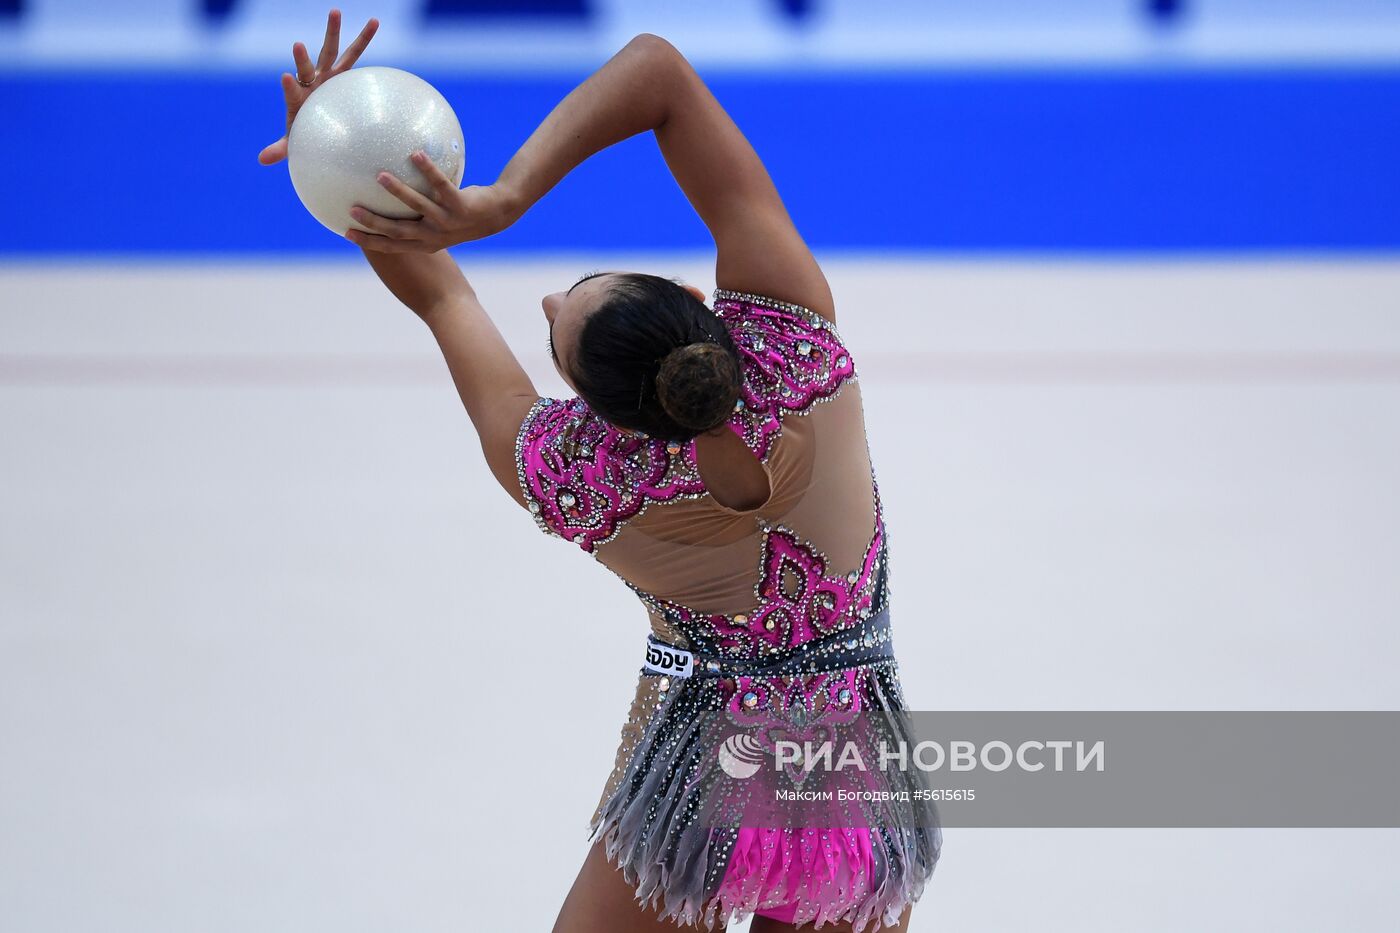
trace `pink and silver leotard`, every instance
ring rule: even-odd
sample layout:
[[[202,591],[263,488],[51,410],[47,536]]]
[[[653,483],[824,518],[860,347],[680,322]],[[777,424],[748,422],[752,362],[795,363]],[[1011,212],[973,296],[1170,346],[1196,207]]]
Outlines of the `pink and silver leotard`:
[[[793,825],[733,816],[735,800],[752,798],[757,784],[750,774],[780,736],[833,736],[862,716],[879,713],[902,730],[905,707],[889,634],[889,540],[869,451],[855,363],[831,322],[803,307],[761,296],[718,290],[712,306],[738,345],[744,368],[743,389],[728,424],[765,467],[772,493],[762,506],[739,512],[710,497],[700,476],[694,443],[619,432],[578,399],[540,398],[526,415],[515,444],[518,475],[529,509],[541,529],[570,541],[622,578],[647,608],[651,624],[646,657],[614,767],[589,827],[642,901],[678,923],[712,926],[758,913],[791,923],[851,921],[856,931],[895,923],[904,909],[919,898],[938,858],[942,838],[936,824],[919,823],[905,804],[874,799],[858,803],[854,819]],[[792,785],[814,786],[812,774],[789,765]],[[885,791],[902,778],[872,777]],[[733,745],[737,729],[751,736]]]

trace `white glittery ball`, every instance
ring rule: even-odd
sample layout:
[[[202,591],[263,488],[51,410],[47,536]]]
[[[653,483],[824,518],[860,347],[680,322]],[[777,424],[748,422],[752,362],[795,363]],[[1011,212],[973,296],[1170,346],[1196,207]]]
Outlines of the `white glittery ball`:
[[[380,215],[408,219],[419,216],[376,182],[377,173],[386,170],[425,195],[431,187],[409,157],[421,148],[453,183],[459,186],[465,169],[465,146],[460,123],[446,99],[427,82],[409,72],[387,67],[373,66],[352,69],[330,79],[312,93],[296,116],[288,138],[288,166],[293,187],[306,208],[324,226],[343,236],[349,228],[366,229],[351,219],[349,209],[357,203]]]

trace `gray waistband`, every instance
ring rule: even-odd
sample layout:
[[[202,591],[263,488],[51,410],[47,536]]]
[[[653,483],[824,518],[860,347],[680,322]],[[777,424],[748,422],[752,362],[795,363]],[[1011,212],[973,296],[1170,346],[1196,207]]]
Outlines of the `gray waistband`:
[[[775,656],[755,658],[736,658],[701,654],[660,640],[653,635],[648,637],[646,661],[642,673],[682,678],[695,677],[727,677],[819,673],[865,665],[893,659],[889,611],[887,606],[857,625],[831,633],[792,648]]]

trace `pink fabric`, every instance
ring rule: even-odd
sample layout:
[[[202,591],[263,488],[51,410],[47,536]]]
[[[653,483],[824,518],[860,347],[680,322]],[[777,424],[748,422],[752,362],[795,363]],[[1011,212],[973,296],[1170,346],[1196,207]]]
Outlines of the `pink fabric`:
[[[762,916],[784,923],[793,924],[798,906],[798,901],[793,901],[783,906],[755,911],[755,916]]]
[[[719,894],[724,902],[740,902],[757,888],[765,893],[756,913],[792,924],[800,904],[807,916],[836,917],[868,896],[874,869],[874,858],[869,828],[811,828],[797,829],[741,827]]]
[[[739,624],[723,615],[712,615],[706,620],[717,635],[717,643],[725,653],[753,657],[770,652],[789,649],[850,625],[853,619],[873,604],[870,582],[877,576],[875,566],[884,538],[884,527],[877,500],[876,524],[858,573],[851,577],[829,571],[825,556],[818,550],[782,528],[766,536],[760,559],[762,574],[758,586],[761,607]],[[796,597],[784,590],[785,574],[796,580]],[[686,607],[676,605],[675,610],[680,617],[688,619]]]
[[[699,475],[694,440],[687,441],[672,453],[667,440],[623,433],[595,414],[580,398],[539,400],[526,417],[516,441],[517,468],[521,484],[533,504],[532,511],[541,529],[569,540],[589,552],[612,539],[626,522],[642,513],[649,504],[705,494]],[[782,430],[782,416],[789,412],[804,412],[819,400],[833,397],[856,375],[855,366],[831,324],[806,310],[769,308],[737,300],[716,300],[715,311],[731,332],[743,362],[743,382],[740,399],[728,425],[760,459],[765,459]]]

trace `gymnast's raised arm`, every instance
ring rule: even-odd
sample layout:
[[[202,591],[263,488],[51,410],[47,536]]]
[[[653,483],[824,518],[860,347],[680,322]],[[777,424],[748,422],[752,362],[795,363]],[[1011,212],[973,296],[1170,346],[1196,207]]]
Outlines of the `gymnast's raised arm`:
[[[485,459],[496,480],[523,507],[525,502],[516,474],[513,446],[517,430],[531,405],[539,398],[537,391],[449,252],[392,254],[363,250],[368,262],[386,287],[428,326],[441,350],[458,394],[477,432]],[[415,159],[436,184],[452,184],[425,158]]]
[[[802,305],[834,321],[834,302],[827,280],[796,228],[758,155],[685,58],[668,41],[648,33],[638,36],[560,102],[514,155],[492,186],[473,186],[438,198],[418,221],[395,221],[375,215],[360,221],[377,234],[354,237],[366,249],[430,251],[490,235],[512,224],[574,168],[599,150],[645,131],[652,131],[672,174],[715,241],[717,253],[716,281],[720,288],[756,293]]]

